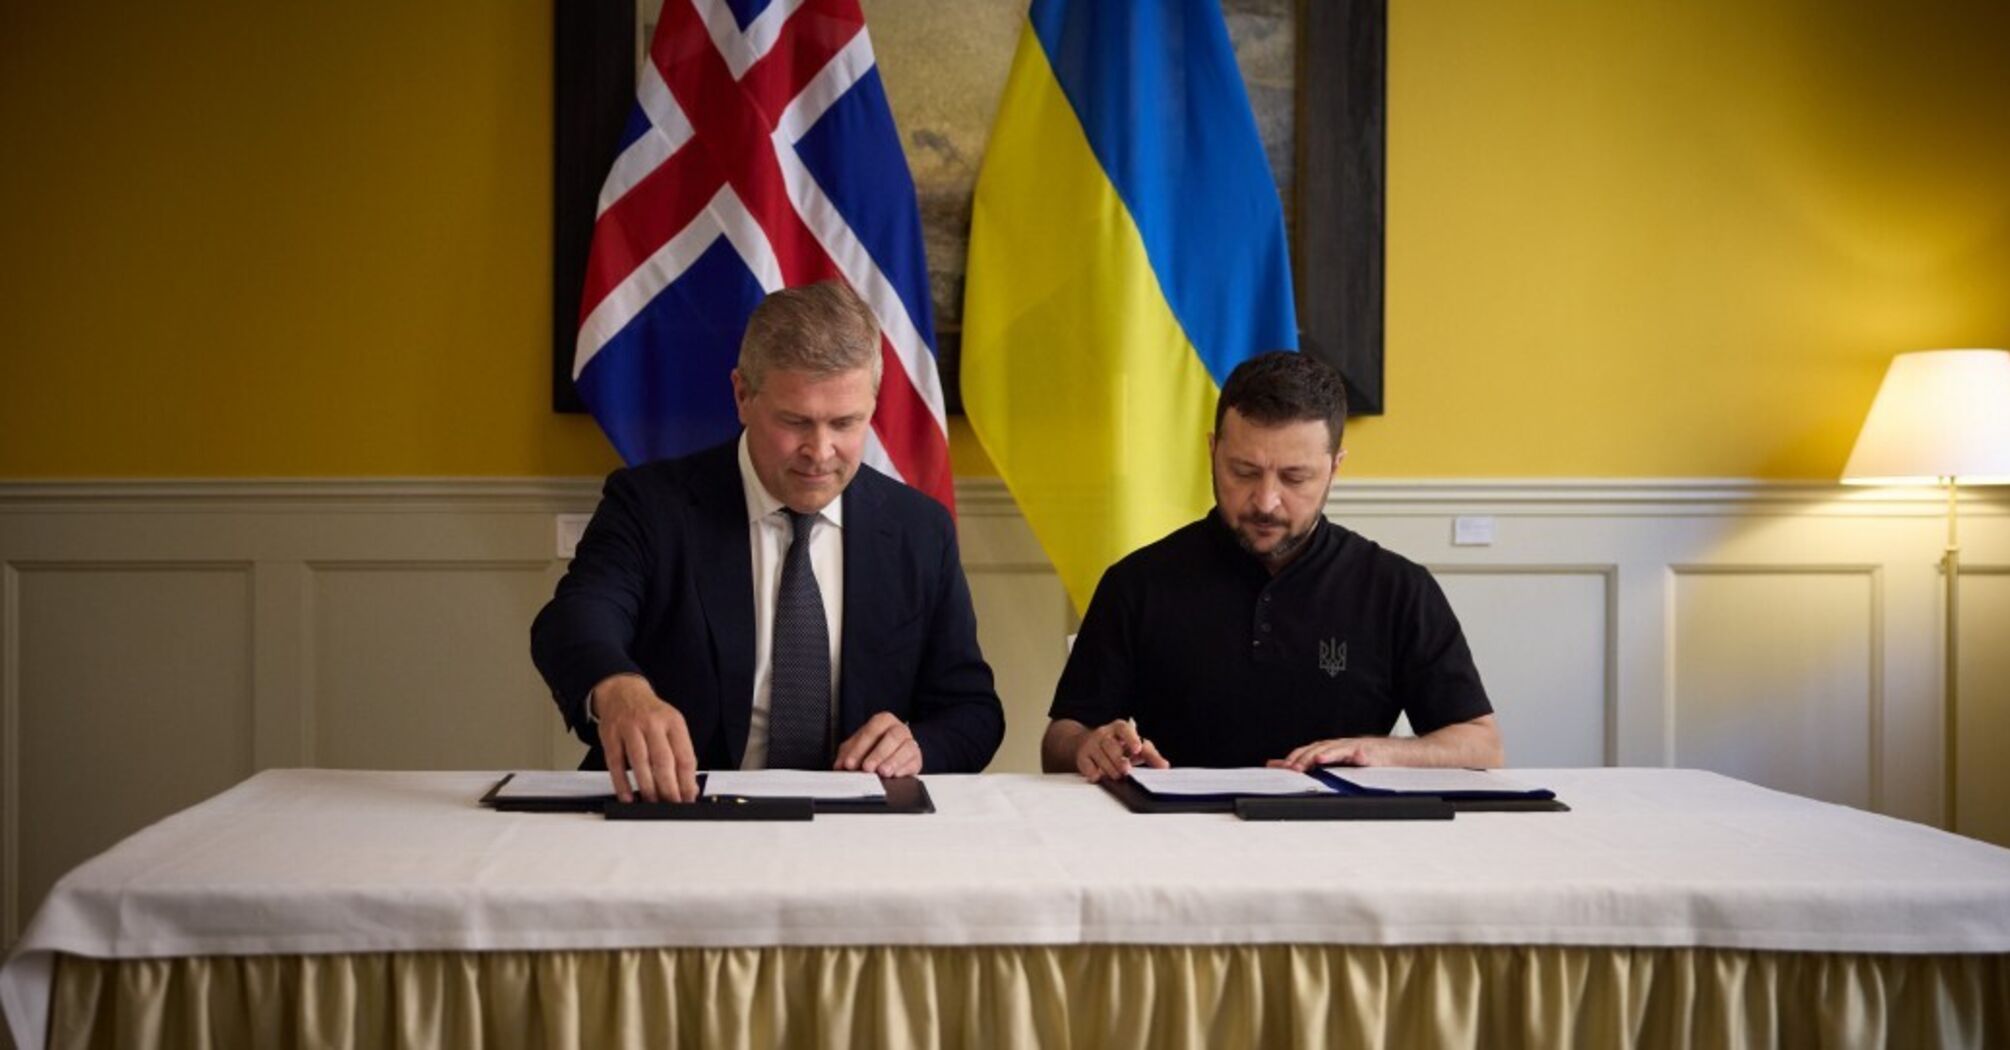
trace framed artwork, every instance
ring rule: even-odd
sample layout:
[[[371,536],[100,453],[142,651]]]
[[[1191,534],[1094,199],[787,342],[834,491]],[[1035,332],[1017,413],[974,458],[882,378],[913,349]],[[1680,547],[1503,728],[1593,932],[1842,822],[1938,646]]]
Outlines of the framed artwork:
[[[1301,348],[1336,367],[1347,383],[1350,415],[1381,415],[1385,410],[1383,375],[1387,0],[1299,0],[1298,140],[1293,265]]]
[[[1224,0],[1224,9],[1291,229],[1301,349],[1334,365],[1347,381],[1351,414],[1383,412],[1383,260],[1387,0]],[[977,166],[1024,11],[1023,4],[983,0],[867,0],[881,70],[911,71],[908,81],[885,72],[920,201],[944,390],[950,412],[960,412],[958,377],[963,264]],[[554,5],[553,261],[552,406],[558,412],[584,411],[571,380],[579,302],[600,186],[613,159],[634,95],[635,67],[659,0],[568,0]],[[953,48],[939,46],[945,34],[956,37]]]

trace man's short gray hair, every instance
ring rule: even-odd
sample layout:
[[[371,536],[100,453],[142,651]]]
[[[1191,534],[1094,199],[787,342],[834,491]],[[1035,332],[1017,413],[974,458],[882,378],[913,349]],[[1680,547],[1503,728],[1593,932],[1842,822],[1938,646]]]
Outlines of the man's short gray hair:
[[[770,370],[800,371],[822,379],[861,368],[869,369],[872,387],[876,395],[882,374],[879,324],[868,306],[845,282],[833,280],[774,291],[751,313],[740,347],[737,368],[750,390],[757,393]]]

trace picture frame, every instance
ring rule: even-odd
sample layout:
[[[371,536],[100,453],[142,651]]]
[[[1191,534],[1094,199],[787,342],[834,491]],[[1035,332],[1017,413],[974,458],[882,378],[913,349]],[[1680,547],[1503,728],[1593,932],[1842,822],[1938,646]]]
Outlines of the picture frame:
[[[1292,243],[1300,348],[1336,367],[1348,387],[1350,416],[1383,414],[1387,0],[1297,0],[1296,133]],[[571,378],[581,293],[600,187],[614,158],[634,94],[634,70],[640,29],[634,0],[567,0],[554,5],[553,126],[552,409],[565,414],[585,411]],[[960,333],[947,324],[936,334],[948,410],[961,412],[957,363]]]

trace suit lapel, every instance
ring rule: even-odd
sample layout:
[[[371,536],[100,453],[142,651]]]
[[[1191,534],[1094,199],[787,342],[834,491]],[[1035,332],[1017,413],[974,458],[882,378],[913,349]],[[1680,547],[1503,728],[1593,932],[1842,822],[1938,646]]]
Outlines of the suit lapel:
[[[881,589],[875,585],[886,565],[890,526],[880,511],[882,494],[877,487],[878,477],[869,473],[872,468],[861,465],[857,478],[844,491],[844,570],[843,627],[840,640],[840,657],[837,740],[844,741],[866,721],[865,644],[880,616]]]
[[[719,455],[708,456],[693,479],[694,531],[697,535],[690,555],[718,672],[722,719],[732,768],[737,768],[742,761],[749,731],[754,673],[755,626],[749,529],[737,458],[737,444],[728,444]]]

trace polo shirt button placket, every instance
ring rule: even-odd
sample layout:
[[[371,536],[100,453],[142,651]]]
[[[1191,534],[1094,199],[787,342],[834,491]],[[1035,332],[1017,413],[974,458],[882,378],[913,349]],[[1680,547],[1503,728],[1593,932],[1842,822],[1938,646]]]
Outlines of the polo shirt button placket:
[[[1261,654],[1263,650],[1264,637],[1272,633],[1272,625],[1266,618],[1268,610],[1267,606],[1272,601],[1267,589],[1260,596],[1260,602],[1255,618],[1255,625],[1259,636],[1252,638],[1252,649],[1254,653]]]

